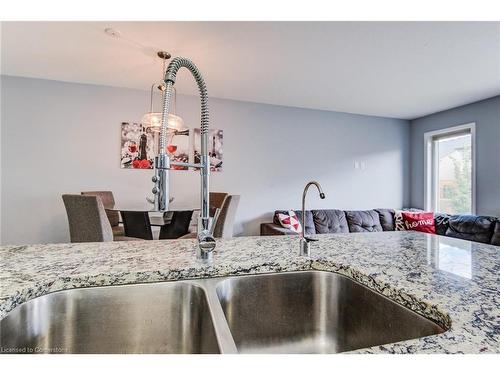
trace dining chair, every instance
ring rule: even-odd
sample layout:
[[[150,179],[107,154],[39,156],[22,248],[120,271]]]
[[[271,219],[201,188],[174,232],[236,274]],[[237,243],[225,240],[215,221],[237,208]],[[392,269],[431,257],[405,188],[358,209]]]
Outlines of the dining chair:
[[[225,200],[229,194],[224,192],[211,192],[210,191],[209,196],[210,207],[215,208],[219,208],[220,210],[223,206]]]
[[[237,208],[239,203],[240,197],[239,195],[228,195],[224,200],[224,204],[220,209],[214,229],[214,238],[232,238],[234,233],[234,224]],[[196,233],[197,232],[193,231],[179,238],[183,239],[196,238]],[[211,216],[213,215],[213,211],[218,208],[211,207]]]
[[[113,232],[105,211],[104,206],[100,197],[90,195],[64,194],[62,197],[66,210],[68,219],[70,235],[70,239],[72,243],[81,242],[97,242],[122,241],[139,240],[136,238],[132,238],[124,236],[114,236]]]
[[[224,203],[220,211],[217,222],[214,229],[214,238],[232,238],[234,233],[234,225],[236,213],[239,203],[240,199],[240,195],[228,195],[224,201]]]
[[[90,196],[96,196],[100,197],[106,212],[109,221],[115,236],[124,236],[125,234],[123,226],[119,225],[119,215],[118,211],[112,209],[114,208],[115,202],[114,196],[112,191],[85,191],[80,193],[83,195]]]
[[[123,223],[125,234],[127,237],[131,237],[140,238],[146,240],[153,240],[153,238],[149,214],[147,211],[120,211]]]
[[[213,217],[214,215],[215,209],[222,209],[225,200],[229,194],[224,192],[209,192],[210,210],[210,216]],[[197,225],[196,221],[192,219],[187,233],[181,238],[195,238],[197,230]]]

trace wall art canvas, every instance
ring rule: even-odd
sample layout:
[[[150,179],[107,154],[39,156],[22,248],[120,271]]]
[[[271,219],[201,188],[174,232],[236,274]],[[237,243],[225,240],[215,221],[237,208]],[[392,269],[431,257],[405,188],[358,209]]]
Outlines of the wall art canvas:
[[[121,122],[121,168],[126,169],[153,169],[155,156],[158,154],[159,146],[159,137],[160,133],[157,129],[149,127],[145,128],[141,123],[131,122]],[[167,140],[166,151],[169,156],[171,161],[175,161],[187,163],[200,163],[200,151],[201,147],[200,128],[192,130],[177,130],[169,129],[167,133]],[[211,166],[211,171],[222,171],[223,141],[223,131],[219,129],[209,129],[209,141],[208,148]],[[188,170],[188,168],[179,166],[172,166],[172,170]]]
[[[140,123],[128,122],[122,122],[121,127],[121,168],[128,169],[152,169],[155,155],[155,137],[154,132],[149,129],[151,128],[145,129]]]
[[[210,159],[211,171],[216,171],[214,172],[222,171],[223,165],[223,130],[219,129],[209,129],[208,136],[208,151]],[[200,163],[201,140],[201,136],[200,129],[196,128],[194,131],[194,143],[193,147],[194,163]]]
[[[166,150],[169,156],[171,161],[175,161],[187,163],[189,162],[190,148],[190,131],[188,130],[181,131],[173,130],[169,130],[167,134],[167,143]],[[189,168],[178,166],[172,166],[172,170],[186,170]]]

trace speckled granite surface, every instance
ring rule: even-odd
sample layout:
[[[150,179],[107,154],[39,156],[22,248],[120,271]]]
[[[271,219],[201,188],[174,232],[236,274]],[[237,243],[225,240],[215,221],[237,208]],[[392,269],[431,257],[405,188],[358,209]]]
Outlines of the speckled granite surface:
[[[17,305],[43,294],[69,288],[223,276],[240,274],[291,271],[313,269],[332,271],[346,275],[436,321],[450,330],[439,335],[359,350],[363,353],[461,353],[500,352],[500,247],[414,232],[382,232],[349,234],[321,235],[319,242],[314,243],[311,259],[298,257],[298,238],[289,236],[263,237],[245,237],[219,241],[213,264],[207,265],[195,259],[195,242],[190,240],[18,246],[0,247],[0,317],[4,316]]]

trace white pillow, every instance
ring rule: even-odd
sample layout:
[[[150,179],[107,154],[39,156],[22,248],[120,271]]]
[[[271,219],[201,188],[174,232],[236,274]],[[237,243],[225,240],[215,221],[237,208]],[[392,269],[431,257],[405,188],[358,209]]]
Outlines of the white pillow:
[[[395,231],[406,231],[407,229],[403,219],[402,213],[405,212],[409,212],[407,211],[399,210],[395,210],[394,213]]]

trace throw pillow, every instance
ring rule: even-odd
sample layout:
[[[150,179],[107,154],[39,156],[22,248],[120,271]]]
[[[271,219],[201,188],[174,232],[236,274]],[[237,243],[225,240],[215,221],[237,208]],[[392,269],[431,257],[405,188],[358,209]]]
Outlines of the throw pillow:
[[[436,231],[434,219],[434,212],[421,212],[417,213],[413,212],[402,212],[403,221],[405,226],[407,230],[413,230],[422,232],[427,233],[436,234]]]
[[[404,223],[403,216],[403,212],[407,212],[406,211],[400,210],[395,210],[394,213],[394,223],[395,231],[406,231],[407,229]]]
[[[302,229],[302,227],[297,215],[293,210],[291,210],[287,212],[289,213],[279,213],[278,215],[278,219],[282,227],[289,229],[297,233],[301,233]]]

